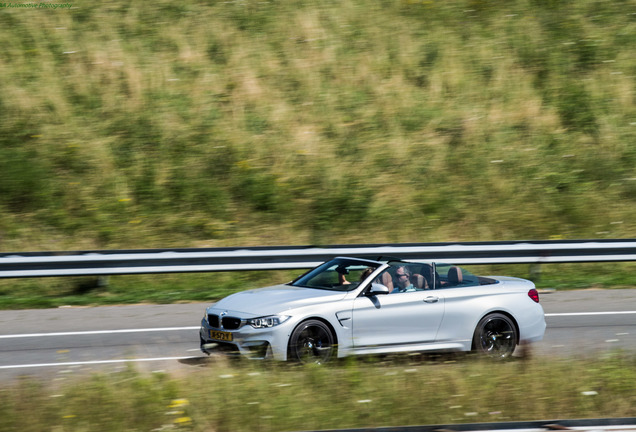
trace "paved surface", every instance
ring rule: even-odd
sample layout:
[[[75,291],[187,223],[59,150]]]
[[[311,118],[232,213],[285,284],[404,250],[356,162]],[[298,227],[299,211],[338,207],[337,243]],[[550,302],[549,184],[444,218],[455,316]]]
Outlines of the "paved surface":
[[[621,349],[636,352],[636,289],[627,289],[623,290],[582,290],[555,292],[542,294],[540,298],[546,315],[547,328],[544,340],[536,345],[536,353],[546,355],[593,355],[610,350]]]
[[[0,311],[0,381],[23,375],[38,376],[53,379],[72,373],[100,370],[116,370],[127,367],[125,362],[134,361],[140,370],[185,370],[210,361],[199,352],[198,327],[206,305],[202,303],[167,305],[145,305],[69,308],[16,311]],[[540,296],[548,325],[544,340],[531,346],[533,355],[548,356],[597,356],[604,352],[619,349],[636,352],[636,289],[622,290],[587,290],[544,293]]]

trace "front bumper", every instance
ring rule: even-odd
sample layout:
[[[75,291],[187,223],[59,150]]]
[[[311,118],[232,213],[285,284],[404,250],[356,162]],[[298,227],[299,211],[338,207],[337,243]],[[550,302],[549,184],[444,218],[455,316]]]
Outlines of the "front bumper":
[[[207,354],[219,353],[245,357],[251,359],[271,359],[283,361],[287,359],[287,345],[290,332],[289,330],[290,326],[285,323],[272,328],[260,329],[256,329],[248,325],[243,326],[235,330],[229,330],[212,327],[204,317],[201,322],[200,335],[201,351]],[[231,334],[231,341],[226,341],[213,337],[214,332],[219,331]]]

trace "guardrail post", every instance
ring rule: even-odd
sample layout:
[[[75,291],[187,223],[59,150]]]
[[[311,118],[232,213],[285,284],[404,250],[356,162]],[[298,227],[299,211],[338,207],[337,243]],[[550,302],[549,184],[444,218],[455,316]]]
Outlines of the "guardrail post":
[[[541,280],[541,264],[539,263],[532,263],[531,265],[530,263],[529,274],[529,278],[532,282],[537,283]]]

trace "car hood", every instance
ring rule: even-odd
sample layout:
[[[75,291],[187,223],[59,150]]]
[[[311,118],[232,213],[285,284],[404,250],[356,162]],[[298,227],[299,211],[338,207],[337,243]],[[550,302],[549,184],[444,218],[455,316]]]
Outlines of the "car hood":
[[[212,309],[223,309],[229,312],[236,312],[256,316],[260,316],[279,313],[288,310],[299,307],[328,302],[341,300],[348,294],[345,292],[337,292],[326,290],[298,287],[287,285],[276,285],[274,286],[240,292],[226,297],[209,308]]]

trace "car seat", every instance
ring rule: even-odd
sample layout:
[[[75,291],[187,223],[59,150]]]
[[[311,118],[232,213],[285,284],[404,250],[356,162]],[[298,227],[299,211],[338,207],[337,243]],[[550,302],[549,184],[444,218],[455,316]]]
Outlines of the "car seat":
[[[463,276],[461,271],[462,270],[455,266],[453,266],[449,268],[447,275],[448,283],[450,286],[454,286],[459,285],[463,282]]]

